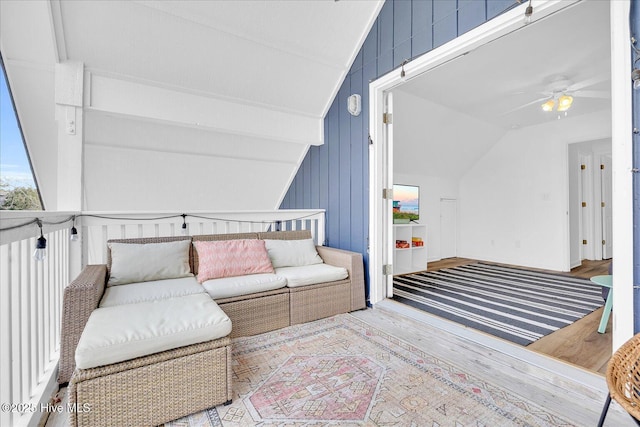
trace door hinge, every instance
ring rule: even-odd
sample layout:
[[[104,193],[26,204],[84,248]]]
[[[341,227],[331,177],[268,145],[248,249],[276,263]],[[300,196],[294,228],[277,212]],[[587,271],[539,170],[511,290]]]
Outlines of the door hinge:
[[[586,240],[582,240],[582,244],[585,245],[587,245],[587,240],[585,239]]]
[[[605,202],[601,202],[601,207],[605,208],[603,207],[605,207]]]
[[[586,169],[586,165],[585,164],[581,164],[580,166],[581,170],[585,170]]]
[[[586,207],[587,205],[587,203],[586,202],[582,202],[581,205],[582,207]]]
[[[386,124],[392,124],[393,120],[393,116],[392,113],[383,113],[383,123]]]
[[[393,200],[393,189],[385,188],[383,190],[383,196],[382,194],[383,199],[389,200]]]
[[[393,268],[392,264],[387,264],[382,266],[382,270],[384,275],[389,275],[393,274]]]

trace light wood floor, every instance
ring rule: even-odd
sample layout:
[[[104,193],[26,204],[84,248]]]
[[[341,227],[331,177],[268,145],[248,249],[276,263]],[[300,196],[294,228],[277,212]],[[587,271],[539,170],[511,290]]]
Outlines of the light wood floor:
[[[602,307],[574,323],[540,339],[526,347],[527,349],[544,354],[604,375],[608,361],[612,353],[611,317],[604,335],[597,332],[603,308]],[[607,274],[611,260],[599,261],[591,261],[585,260],[582,265],[574,269],[569,273],[560,273],[587,279],[596,275]],[[428,263],[428,270],[433,271],[477,262],[477,260],[462,258],[450,258],[439,261]]]
[[[357,311],[349,314],[397,338],[412,343],[415,347],[448,363],[455,366],[492,386],[497,386],[523,398],[523,405],[530,401],[571,421],[572,425],[582,427],[596,426],[608,389],[603,377],[558,360],[529,351],[523,347],[489,336],[480,336],[474,333],[470,336],[465,336],[464,327],[456,326],[461,330],[450,332],[457,327],[451,323],[442,327],[423,321],[426,313],[392,300],[386,300],[376,304],[375,308]],[[630,427],[636,425],[617,403],[613,402],[606,419],[604,427]],[[68,412],[52,412],[45,427],[60,427],[69,425]],[[66,388],[58,392],[64,406],[66,403]],[[224,426],[237,424],[224,422]]]
[[[408,342],[429,354],[438,357],[491,384],[501,387],[569,419],[574,426],[596,426],[607,392],[607,386],[603,376],[556,359],[530,351],[523,347],[485,334],[471,333],[469,329],[443,319],[438,322],[436,318],[422,311],[393,300],[384,300],[371,308],[350,314],[393,336]],[[604,427],[630,427],[636,424],[614,401],[605,421]]]

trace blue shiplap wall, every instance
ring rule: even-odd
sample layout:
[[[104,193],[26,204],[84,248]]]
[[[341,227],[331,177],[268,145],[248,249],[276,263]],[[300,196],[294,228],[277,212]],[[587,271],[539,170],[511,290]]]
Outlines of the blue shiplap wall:
[[[405,60],[421,55],[449,41],[511,8],[520,5],[514,0],[387,0],[360,50],[325,119],[325,144],[318,147],[311,147],[283,201],[281,208],[322,208],[327,210],[327,245],[363,253],[366,267],[368,260],[367,250],[369,205],[368,132],[368,83],[396,68]],[[354,93],[360,94],[362,98],[362,113],[357,117],[351,117],[346,108],[347,97]]]
[[[640,224],[640,174],[636,173],[634,175],[633,187],[634,203],[633,201],[634,217],[634,303],[634,327],[635,333],[640,332]],[[632,0],[631,5],[631,9],[630,26],[631,34],[636,40],[640,40],[640,0]],[[632,94],[633,100],[633,129],[640,129],[640,90],[634,90]],[[640,168],[640,133],[634,133],[633,138],[633,168]],[[633,66],[633,61],[640,57],[640,55],[632,55],[632,68]],[[636,47],[640,49],[640,42],[636,42]],[[640,66],[640,61],[634,65]]]

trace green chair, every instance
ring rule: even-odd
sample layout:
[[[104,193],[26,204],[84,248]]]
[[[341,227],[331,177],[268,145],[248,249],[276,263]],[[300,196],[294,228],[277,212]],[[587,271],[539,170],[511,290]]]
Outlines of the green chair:
[[[609,289],[601,319],[600,324],[598,329],[598,333],[605,333],[606,327],[612,310],[613,300],[612,275],[601,275],[597,276],[591,277],[591,281],[601,286]]]

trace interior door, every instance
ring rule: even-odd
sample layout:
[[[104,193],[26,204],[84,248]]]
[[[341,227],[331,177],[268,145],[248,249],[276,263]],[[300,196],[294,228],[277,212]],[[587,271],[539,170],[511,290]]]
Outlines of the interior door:
[[[600,159],[601,187],[601,202],[602,238],[602,259],[608,259],[612,258],[612,173],[611,169],[612,163],[612,159],[611,155],[602,155]]]
[[[390,265],[391,269],[384,274],[386,293],[386,297],[389,298],[393,296],[393,265],[395,243],[393,241],[393,222],[392,207],[393,197],[388,193],[383,201],[384,206],[382,218],[384,222],[383,231],[383,241],[385,244],[383,259],[383,265]],[[383,163],[385,167],[383,182],[386,190],[393,190],[393,94],[390,92],[385,92],[385,107],[384,130],[385,148],[383,151],[385,158]]]
[[[441,231],[440,242],[440,256],[442,259],[456,257],[457,255],[457,199],[441,199],[440,204],[440,227]]]

